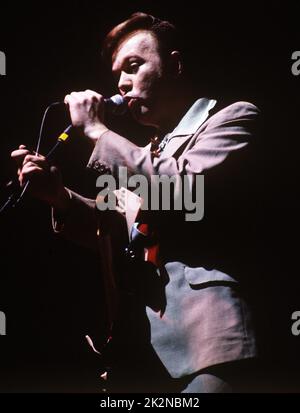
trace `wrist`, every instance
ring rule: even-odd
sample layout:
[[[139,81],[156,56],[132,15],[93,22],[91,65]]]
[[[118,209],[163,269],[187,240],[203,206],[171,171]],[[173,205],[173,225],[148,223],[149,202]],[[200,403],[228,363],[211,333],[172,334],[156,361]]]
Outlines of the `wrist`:
[[[95,145],[96,143],[96,142],[104,133],[108,131],[108,129],[105,125],[101,124],[98,124],[94,125],[89,125],[84,128],[84,133]]]
[[[71,201],[71,195],[69,191],[69,190],[64,187],[62,187],[59,192],[57,196],[51,203],[52,207],[60,214],[63,214],[67,212],[70,207]]]

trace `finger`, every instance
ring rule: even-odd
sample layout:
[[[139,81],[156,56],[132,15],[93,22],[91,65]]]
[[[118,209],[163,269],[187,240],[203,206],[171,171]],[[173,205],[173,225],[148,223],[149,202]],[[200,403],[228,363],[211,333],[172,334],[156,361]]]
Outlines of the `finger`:
[[[115,206],[115,210],[121,214],[124,215],[126,211],[122,208],[118,207],[120,206]]]
[[[24,145],[19,145],[19,148],[18,149],[13,151],[12,154],[15,154],[15,152],[18,156],[18,153],[25,153],[23,152],[24,150],[27,155],[27,153],[29,154],[33,154],[37,156],[44,156],[42,155],[37,152],[36,151],[27,149],[28,148]]]
[[[21,172],[23,173],[25,169],[25,166],[27,170],[29,167],[33,167],[38,166],[34,163],[29,161],[24,164]]]
[[[116,189],[118,190],[114,190],[113,192],[116,197],[117,197],[118,201],[123,197],[124,197],[121,191],[121,189]]]
[[[29,162],[22,168],[21,175],[25,175],[34,171],[44,172],[44,170],[36,164],[32,163]]]
[[[12,158],[16,158],[20,157],[25,156],[28,154],[30,154],[30,151],[26,149],[19,149],[15,150],[11,152],[11,156]]]
[[[64,99],[64,103],[67,105],[74,104],[75,102],[75,98],[74,94],[75,92],[70,93],[72,94],[67,94]]]
[[[35,165],[33,166],[26,166],[24,167],[19,175],[19,178],[18,178],[21,185],[23,185],[29,180],[33,178],[34,176],[39,175],[44,172],[42,168],[40,168]]]
[[[126,207],[126,199],[118,199],[118,204],[120,207],[125,209]]]
[[[29,162],[34,163],[35,163],[42,166],[42,165],[46,166],[47,165],[46,158],[43,156],[38,154],[36,155],[27,154],[24,159],[23,161],[23,165],[24,165]]]
[[[11,154],[11,157],[16,163],[19,168],[22,164],[24,159],[30,152],[26,149],[16,149],[18,150],[14,150]]]
[[[21,170],[21,172],[23,171],[26,166],[26,168],[31,167],[37,167],[44,171],[44,172],[48,172],[48,166],[47,164],[45,168],[45,164],[37,162],[33,162],[29,161],[30,162],[26,162],[23,166]]]
[[[70,109],[71,110],[74,108],[78,108],[87,101],[87,96],[83,94],[85,93],[83,92],[72,92],[68,97],[66,100],[66,102]]]
[[[92,90],[88,89],[87,90],[86,88],[85,93],[92,95],[97,95],[98,93]]]
[[[103,97],[103,96],[94,91],[87,89],[88,90],[77,92],[73,92],[70,94],[70,98],[68,98],[68,101],[73,104],[83,104],[91,102],[98,102],[102,101]]]
[[[26,165],[22,170],[19,176],[19,180],[21,179],[22,181],[27,180],[32,177],[38,174],[40,175],[45,172],[43,170],[43,169],[35,165]]]
[[[125,203],[127,198],[127,194],[125,189],[123,188],[121,188],[118,190],[113,191],[117,198],[119,203],[122,202],[124,205]]]
[[[94,101],[101,101],[103,98],[103,96],[96,92],[92,90],[87,89],[84,93],[87,95],[85,96],[87,96]]]
[[[72,92],[70,95],[70,97],[73,101],[79,103],[77,102],[82,102],[85,98],[86,97],[85,92],[79,91],[81,92]]]

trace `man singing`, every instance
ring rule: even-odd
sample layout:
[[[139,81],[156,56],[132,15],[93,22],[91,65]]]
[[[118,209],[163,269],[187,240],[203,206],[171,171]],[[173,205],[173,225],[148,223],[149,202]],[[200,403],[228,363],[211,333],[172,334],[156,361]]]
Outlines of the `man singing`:
[[[53,229],[62,236],[98,251],[101,257],[106,296],[110,343],[101,351],[108,366],[108,389],[113,392],[209,392],[251,391],[251,376],[257,355],[257,346],[251,311],[251,299],[248,286],[255,277],[255,236],[251,219],[254,202],[251,196],[250,174],[254,164],[253,149],[256,137],[256,128],[259,111],[252,103],[236,102],[228,106],[204,96],[198,96],[186,77],[175,26],[145,13],[136,13],[127,20],[114,27],[106,37],[103,46],[103,57],[110,66],[120,92],[135,122],[154,128],[153,138],[146,147],[139,146],[109,129],[106,122],[104,96],[93,91],[73,92],[64,97],[75,129],[91,143],[92,150],[88,165],[99,177],[108,176],[115,178],[118,186],[112,190],[117,203],[116,208],[106,208],[107,196],[99,195],[96,200],[87,199],[64,187],[59,171],[41,155],[32,154],[22,145],[11,154],[19,166],[18,173],[21,187],[29,180],[32,194],[48,203],[53,209]],[[120,168],[126,171],[127,177],[144,176],[150,193],[153,188],[154,177],[174,178],[174,184],[169,192],[170,208],[153,208],[120,182]],[[195,195],[197,209],[200,201],[204,203],[204,215],[187,218],[186,204],[182,202],[182,208],[177,208],[185,193]],[[200,175],[204,177],[205,200],[198,197]],[[179,181],[188,183],[188,188],[180,192]],[[163,197],[167,194],[160,189],[159,194]]]

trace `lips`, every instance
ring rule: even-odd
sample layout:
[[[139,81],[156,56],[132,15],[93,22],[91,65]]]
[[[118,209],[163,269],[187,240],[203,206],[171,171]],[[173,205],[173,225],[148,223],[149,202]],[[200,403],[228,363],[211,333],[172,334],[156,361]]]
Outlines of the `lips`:
[[[144,112],[144,106],[147,106],[147,99],[143,98],[139,96],[133,96],[127,95],[123,97],[126,99],[128,108],[131,113],[135,119],[139,120],[142,115]]]
[[[135,97],[131,98],[130,98],[128,102],[128,105],[129,109],[133,109],[134,108],[139,104],[140,100],[139,98]]]
[[[133,104],[135,104],[133,103],[139,99],[136,97],[130,96],[126,96],[125,98],[127,101],[127,103],[129,107]]]

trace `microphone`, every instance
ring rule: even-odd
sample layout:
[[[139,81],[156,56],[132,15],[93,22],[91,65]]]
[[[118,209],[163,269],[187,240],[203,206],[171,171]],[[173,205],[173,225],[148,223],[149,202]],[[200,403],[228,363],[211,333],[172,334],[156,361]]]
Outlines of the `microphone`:
[[[120,116],[124,114],[127,110],[127,104],[126,100],[119,94],[115,94],[117,95],[114,95],[109,98],[105,98],[104,100],[105,106],[105,110],[109,113]]]

